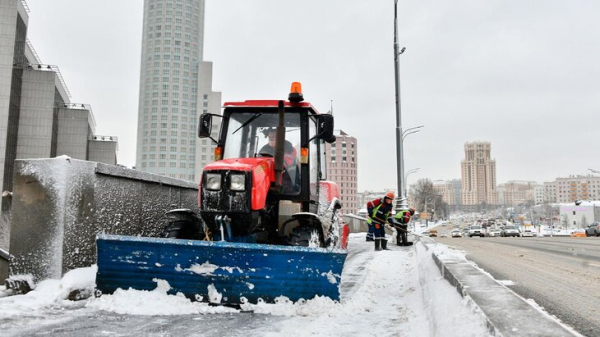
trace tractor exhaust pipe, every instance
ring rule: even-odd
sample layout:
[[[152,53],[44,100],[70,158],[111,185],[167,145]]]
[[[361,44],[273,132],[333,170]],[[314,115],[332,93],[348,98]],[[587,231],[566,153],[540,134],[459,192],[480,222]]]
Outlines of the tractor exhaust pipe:
[[[276,129],[276,135],[275,154],[274,158],[275,174],[275,181],[274,186],[277,192],[281,192],[282,182],[283,165],[284,149],[285,135],[284,118],[285,114],[284,105],[284,101],[280,100],[278,103],[278,125]]]

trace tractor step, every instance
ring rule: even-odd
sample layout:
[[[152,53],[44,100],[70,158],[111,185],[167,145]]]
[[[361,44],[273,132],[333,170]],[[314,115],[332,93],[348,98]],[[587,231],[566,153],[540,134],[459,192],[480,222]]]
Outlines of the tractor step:
[[[123,289],[152,290],[156,288],[158,280],[166,280],[171,288],[169,293],[174,294],[180,292],[190,299],[218,304],[240,304],[245,302],[256,303],[261,299],[266,302],[274,302],[276,297],[285,296],[294,302],[300,299],[311,299],[316,296],[325,296],[339,301],[339,288],[342,270],[347,254],[346,250],[229,242],[217,241],[203,241],[107,235],[102,234],[97,236],[97,244],[98,270],[96,280],[97,294],[110,294],[119,288]]]

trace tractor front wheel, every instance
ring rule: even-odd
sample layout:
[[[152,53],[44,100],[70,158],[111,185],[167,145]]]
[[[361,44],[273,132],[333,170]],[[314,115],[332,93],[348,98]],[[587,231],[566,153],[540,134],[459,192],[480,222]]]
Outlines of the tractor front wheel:
[[[186,239],[197,240],[201,240],[201,233],[198,232],[193,223],[189,221],[181,220],[172,221],[167,223],[160,237],[167,238]]]
[[[317,229],[309,227],[303,226],[298,226],[292,230],[287,241],[287,244],[292,246],[311,247],[323,247],[322,240],[319,235]]]

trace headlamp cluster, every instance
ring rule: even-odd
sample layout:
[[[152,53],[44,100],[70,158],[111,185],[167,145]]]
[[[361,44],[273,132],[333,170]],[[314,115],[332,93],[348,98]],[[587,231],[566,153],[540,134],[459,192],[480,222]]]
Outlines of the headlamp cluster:
[[[229,190],[234,191],[245,191],[246,183],[245,174],[241,174],[229,174]],[[221,187],[222,181],[222,175],[219,173],[206,173],[206,180],[205,187],[209,190],[216,191],[221,190],[222,186]]]

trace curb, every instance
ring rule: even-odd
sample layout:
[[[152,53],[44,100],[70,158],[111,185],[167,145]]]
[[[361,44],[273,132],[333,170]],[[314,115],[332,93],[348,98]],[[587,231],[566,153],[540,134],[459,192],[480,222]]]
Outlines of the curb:
[[[438,256],[434,250],[432,257],[444,278],[454,287],[463,298],[468,296],[485,316],[488,328],[492,335],[499,336],[531,337],[536,336],[544,337],[549,336],[558,337],[577,336],[581,335],[558,321],[547,313],[535,308],[523,298],[474,266],[469,261],[443,256]],[[438,244],[429,238],[421,238],[420,242],[429,250]]]

